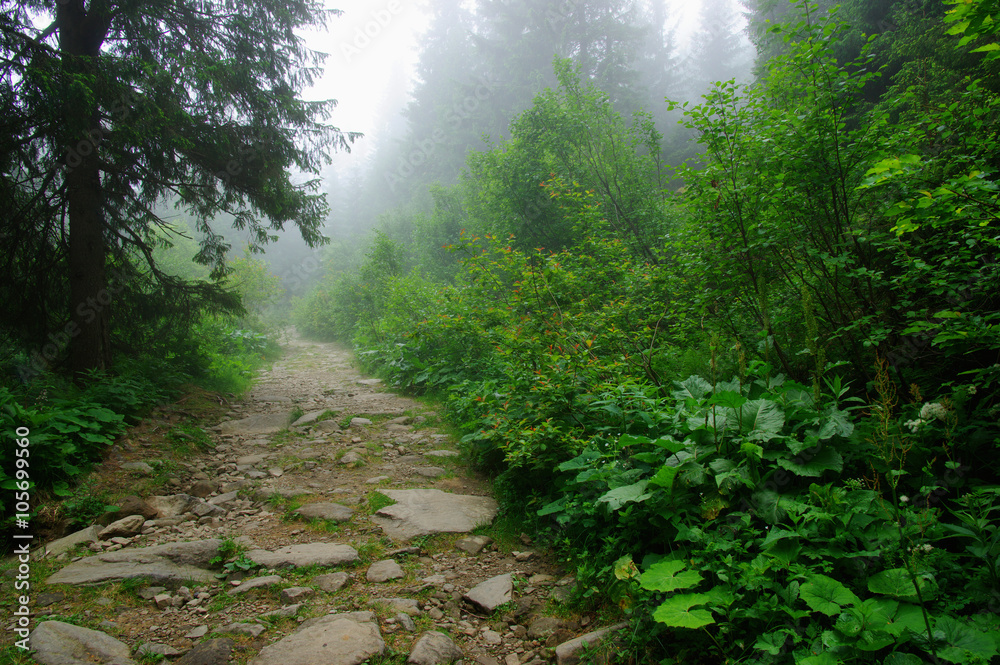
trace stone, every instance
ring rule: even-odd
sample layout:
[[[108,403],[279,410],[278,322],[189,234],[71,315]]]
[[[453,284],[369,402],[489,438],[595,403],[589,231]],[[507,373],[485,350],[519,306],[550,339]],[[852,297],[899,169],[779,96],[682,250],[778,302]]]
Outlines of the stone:
[[[593,647],[614,632],[626,627],[628,623],[620,623],[615,625],[591,632],[558,645],[555,651],[557,665],[576,665],[581,662],[581,655],[585,646]]]
[[[435,478],[439,477],[447,472],[444,468],[429,466],[427,467],[418,467],[413,470],[417,473],[422,476],[430,478]]]
[[[290,418],[290,413],[272,413],[270,414],[257,414],[240,420],[226,421],[220,424],[220,433],[224,435],[233,435],[254,436],[275,433],[289,426]]]
[[[268,469],[268,474],[272,477],[277,478],[283,476],[284,472],[282,468],[278,467],[272,467]]]
[[[277,585],[283,582],[283,578],[277,575],[268,575],[241,581],[240,585],[229,589],[227,593],[230,595],[236,595],[244,593],[253,589]]]
[[[200,638],[204,636],[208,633],[208,625],[200,625],[190,631],[184,635],[185,638],[192,639],[196,639]]]
[[[394,617],[397,623],[406,631],[411,633],[416,631],[416,625],[412,618],[406,612],[399,612]]]
[[[362,379],[356,380],[356,383],[360,385],[370,386],[374,386],[382,384],[382,379],[372,378],[367,379]]]
[[[497,632],[493,630],[488,629],[482,632],[482,638],[484,643],[488,645],[498,645],[502,644],[502,636]]]
[[[123,498],[118,505],[120,515],[130,515],[139,514],[147,519],[155,519],[157,515],[157,511],[144,500],[135,495],[130,495]]]
[[[294,617],[302,606],[302,604],[294,604],[258,615],[262,618],[287,618]]]
[[[247,635],[253,638],[255,638],[262,634],[267,629],[263,625],[255,623],[231,623],[221,628],[220,632],[232,633],[242,635]]]
[[[354,451],[349,451],[339,459],[338,463],[343,465],[354,464],[362,460],[362,456],[358,452]]]
[[[377,477],[370,478],[365,481],[365,483],[370,484],[375,484],[379,483],[383,481],[389,480],[392,478],[389,476],[375,476]]]
[[[253,466],[262,462],[268,458],[268,455],[264,454],[252,454],[238,457],[236,461],[237,466]]]
[[[417,599],[405,598],[387,598],[377,602],[384,602],[389,605],[398,612],[404,613],[413,616],[419,616],[421,613]]]
[[[555,579],[553,576],[545,574],[535,574],[528,578],[528,585],[536,585],[549,584],[555,581]]]
[[[234,491],[230,491],[208,499],[208,504],[216,506],[225,507],[238,500],[238,490]]]
[[[151,587],[146,587],[138,591],[137,594],[140,598],[147,600],[152,600],[157,595],[166,591],[166,588],[161,586],[149,586]]]
[[[316,422],[321,415],[327,411],[325,410],[317,410],[306,413],[294,421],[291,425],[293,427],[300,427],[311,424]]]
[[[436,631],[428,631],[421,636],[414,646],[407,660],[408,665],[437,665],[451,663],[464,657],[461,650],[452,640],[449,636],[444,633]]]
[[[358,428],[368,426],[374,424],[370,419],[361,417],[353,417],[350,422],[350,427],[354,428]]]
[[[513,587],[511,573],[496,576],[478,584],[463,596],[464,599],[488,613],[506,603],[511,602]]]
[[[159,643],[147,642],[139,646],[137,650],[137,655],[147,655],[168,657],[181,655],[182,652],[169,645]]]
[[[353,516],[354,510],[346,506],[340,504],[329,502],[307,504],[294,511],[301,516],[310,519],[323,519],[338,522],[346,522]]]
[[[563,623],[560,619],[553,617],[543,616],[532,621],[528,628],[528,634],[529,638],[543,640],[550,636],[558,630],[563,627]]]
[[[444,450],[435,450],[424,453],[424,457],[441,458],[454,457],[458,457],[460,453],[456,451]]]
[[[209,496],[218,489],[217,483],[209,480],[199,480],[192,485],[188,490],[188,494],[200,498],[205,498]]]
[[[491,537],[479,535],[463,537],[455,543],[455,547],[472,555],[478,555],[485,547],[493,542]]]
[[[156,519],[165,519],[178,517],[191,510],[200,500],[188,494],[174,494],[176,495],[158,496],[152,496],[147,499],[147,503],[156,511]]]
[[[111,523],[100,531],[98,535],[100,540],[108,540],[115,537],[132,537],[140,532],[146,519],[142,515],[134,514],[123,518]]]
[[[294,604],[298,601],[304,600],[314,595],[315,591],[310,587],[296,586],[298,587],[291,587],[281,590],[280,599],[283,605],[289,605]]]
[[[165,593],[161,593],[155,595],[152,599],[157,609],[163,610],[167,608],[172,606],[172,598],[170,594]]]
[[[385,645],[377,625],[372,621],[358,621],[348,615],[330,615],[304,624],[300,629],[277,642],[264,647],[257,656],[250,661],[249,665],[272,665],[276,663],[283,665],[359,665],[367,659],[385,653]]]
[[[319,422],[314,426],[314,430],[317,430],[323,432],[334,432],[341,431],[340,425],[334,420],[325,420]]]
[[[61,601],[65,599],[65,595],[58,592],[44,592],[39,594],[35,600],[36,607],[44,608]]]
[[[310,543],[283,547],[274,551],[254,550],[247,552],[245,556],[257,564],[268,568],[291,567],[301,567],[310,565],[333,566],[352,563],[358,560],[358,552],[353,548],[346,545],[331,543]]]
[[[102,632],[58,621],[46,621],[39,624],[29,635],[29,644],[31,649],[35,650],[34,660],[41,665],[93,665],[97,664],[118,665],[135,665],[135,661],[130,657],[129,647],[118,640]]]
[[[174,661],[174,665],[228,665],[235,642],[228,638],[214,638],[201,643],[196,646],[179,659]]]
[[[74,548],[78,545],[83,544],[95,543],[100,540],[99,535],[101,527],[94,525],[49,543],[44,546],[44,556],[57,556]]]
[[[498,506],[495,500],[489,497],[450,494],[437,489],[414,489],[410,490],[382,490],[383,494],[397,502],[393,505],[382,508],[372,518],[390,538],[406,540],[414,537],[436,533],[462,533],[470,531],[478,526],[491,523],[496,514]]]
[[[398,579],[404,577],[404,572],[397,562],[391,559],[374,562],[367,570],[366,577],[369,582],[379,583],[386,582],[393,579]]]
[[[127,471],[134,471],[144,475],[152,475],[154,471],[153,467],[146,462],[138,461],[136,462],[125,462],[120,465],[120,469]]]
[[[215,581],[214,574],[208,570],[211,559],[217,555],[221,542],[218,538],[199,541],[177,542],[151,547],[130,549],[104,553],[82,559],[71,563],[48,578],[46,584],[94,585],[108,582],[143,578],[155,583],[171,585],[187,582],[211,583]]]
[[[349,582],[350,577],[347,573],[341,572],[320,575],[312,578],[311,582],[316,585],[322,590],[331,593],[336,592],[343,588]]]

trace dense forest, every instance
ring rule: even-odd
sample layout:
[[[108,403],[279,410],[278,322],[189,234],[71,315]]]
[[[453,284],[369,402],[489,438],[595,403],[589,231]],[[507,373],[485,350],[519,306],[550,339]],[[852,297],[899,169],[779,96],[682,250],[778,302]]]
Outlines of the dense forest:
[[[179,1],[146,2],[111,22],[95,2],[60,2],[2,3],[2,178],[0,404],[5,430],[31,422],[45,465],[32,467],[38,489],[71,499],[82,476],[133,416],[191,382],[222,392],[244,391],[284,325],[353,347],[360,365],[393,386],[438,400],[476,468],[491,478],[503,512],[571,562],[580,581],[575,601],[630,624],[618,648],[620,662],[873,663],[987,663],[1000,655],[1000,197],[1000,5],[994,0],[756,0],[703,2],[696,32],[682,36],[664,4],[626,0],[434,2],[403,116],[389,121],[362,173],[320,180],[324,157],[361,137],[328,125],[332,105],[299,98],[322,60],[295,40],[293,30],[324,19],[320,2],[257,0],[220,19]],[[288,226],[302,233],[293,251],[256,254]],[[14,488],[13,448],[4,444],[0,487]],[[53,15],[51,27],[31,29],[34,12]]]

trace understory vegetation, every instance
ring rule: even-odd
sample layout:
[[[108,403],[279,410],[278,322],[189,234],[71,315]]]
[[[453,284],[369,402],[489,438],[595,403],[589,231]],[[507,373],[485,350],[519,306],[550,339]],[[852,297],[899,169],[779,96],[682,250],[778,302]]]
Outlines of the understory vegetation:
[[[228,396],[239,395],[249,389],[256,370],[278,352],[279,323],[270,319],[267,309],[279,295],[280,285],[261,260],[245,257],[234,260],[225,284],[237,305],[228,311],[197,310],[187,321],[179,321],[173,312],[142,321],[159,333],[128,349],[131,357],[119,360],[113,371],[91,372],[76,383],[58,370],[58,360],[64,355],[65,345],[50,337],[51,344],[35,349],[10,341],[2,347],[2,379],[0,383],[0,426],[12,435],[21,427],[29,430],[30,459],[16,458],[14,445],[0,447],[0,489],[14,490],[27,479],[38,501],[32,508],[36,513],[47,500],[69,499],[65,512],[87,498],[81,484],[93,464],[102,460],[117,437],[155,406],[170,400],[194,386]],[[172,245],[159,251],[167,270],[183,265],[184,277],[195,280],[208,276],[190,261],[194,243]],[[127,311],[117,320],[124,330],[116,331],[116,339],[130,341],[137,335]],[[11,519],[14,491],[7,491],[0,507],[5,519]]]
[[[643,112],[627,119],[567,61],[555,61],[559,87],[542,93],[511,125],[509,138],[471,155],[458,185],[431,188],[432,212],[389,214],[357,270],[330,267],[322,283],[296,305],[297,326],[310,334],[353,344],[364,366],[400,388],[442,396],[475,465],[495,476],[498,498],[577,565],[579,602],[609,605],[631,623],[619,648],[622,662],[871,663],[988,663],[1000,653],[1000,488],[997,484],[1000,431],[1000,202],[996,180],[1000,148],[996,64],[990,40],[997,24],[984,3],[952,2],[956,12],[930,25],[901,10],[892,43],[861,37],[831,14],[799,2],[797,18],[768,32],[778,46],[750,86],[721,81],[698,105],[678,105],[703,150],[699,161],[671,169],[659,161],[659,131]],[[887,53],[919,48],[934,48],[880,82]]]

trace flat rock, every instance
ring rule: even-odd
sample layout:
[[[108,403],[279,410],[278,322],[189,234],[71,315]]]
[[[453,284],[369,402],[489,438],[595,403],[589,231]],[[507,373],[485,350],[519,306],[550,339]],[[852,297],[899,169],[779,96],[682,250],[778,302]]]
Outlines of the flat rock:
[[[316,424],[313,429],[324,432],[334,432],[342,430],[340,426],[335,420],[325,420],[317,423]]]
[[[462,651],[452,640],[449,636],[444,633],[436,631],[430,631],[423,634],[414,646],[407,660],[408,665],[438,665],[453,662],[464,657]]]
[[[49,543],[44,546],[44,556],[56,556],[72,549],[78,545],[98,542],[101,526],[93,525],[84,529]]]
[[[130,537],[136,535],[141,531],[145,518],[141,515],[136,514],[128,516],[111,523],[100,531],[99,536],[100,540],[108,540],[114,537]]]
[[[367,418],[359,417],[353,417],[350,422],[350,427],[363,427],[368,426],[373,424],[373,421]]]
[[[208,570],[211,559],[217,555],[221,542],[218,538],[199,541],[177,542],[151,547],[120,550],[85,558],[69,564],[47,579],[46,584],[92,585],[108,582],[143,578],[155,583],[172,584],[189,581],[207,583],[215,582],[215,576]]]
[[[147,642],[139,646],[137,650],[137,655],[145,655],[162,656],[169,657],[182,655],[181,651],[169,645],[151,642]]]
[[[391,559],[374,562],[367,570],[366,577],[369,582],[380,583],[394,579],[398,579],[404,577],[404,572],[397,562]]]
[[[154,472],[154,468],[147,463],[140,461],[134,462],[127,462],[120,464],[120,469],[128,471],[134,471],[146,475],[152,475]]]
[[[283,582],[283,577],[276,575],[268,575],[242,581],[240,585],[233,587],[228,590],[228,595],[236,595],[244,593],[253,589],[277,585]]]
[[[290,413],[273,413],[271,414],[257,414],[240,420],[226,421],[220,424],[220,432],[225,435],[235,435],[252,436],[275,433],[289,426],[290,420]]]
[[[214,638],[201,643],[196,646],[179,659],[174,661],[174,665],[228,665],[235,642],[228,638]]]
[[[331,543],[310,543],[306,544],[287,546],[273,551],[259,550],[252,550],[246,553],[246,557],[258,564],[267,568],[292,567],[301,567],[310,565],[331,566],[353,563],[358,560],[358,552],[353,548],[346,545]]]
[[[435,450],[424,453],[424,456],[429,457],[443,458],[452,457],[456,457],[460,455],[458,452],[449,450]]]
[[[188,494],[203,499],[208,497],[218,489],[218,485],[216,482],[209,480],[197,480],[188,490]]]
[[[337,463],[345,465],[352,464],[362,461],[362,456],[358,452],[354,451],[350,451],[343,455]]]
[[[606,638],[611,633],[627,626],[627,623],[620,623],[615,625],[591,632],[558,645],[555,652],[557,665],[576,665],[581,662],[581,654],[585,646],[592,646]]]
[[[341,572],[320,575],[312,578],[311,582],[319,587],[321,590],[332,593],[338,591],[346,585],[349,581],[350,577],[347,573]]]
[[[447,472],[444,468],[431,466],[425,467],[418,467],[414,469],[415,473],[428,478],[435,478],[439,477]]]
[[[491,537],[479,535],[475,535],[462,538],[455,543],[455,547],[472,555],[477,555],[487,546],[493,542]]]
[[[383,602],[387,604],[399,613],[404,613],[411,616],[419,616],[421,612],[418,601],[411,598],[389,598],[375,601],[376,602]]]
[[[465,533],[483,524],[491,523],[496,514],[498,506],[495,500],[489,497],[451,494],[435,489],[415,489],[411,490],[382,490],[383,494],[394,500],[396,504],[380,509],[372,518],[390,538],[406,540],[415,537],[435,533]]]
[[[294,421],[291,425],[293,427],[301,427],[316,422],[321,415],[327,411],[325,410],[317,410],[306,413]]]
[[[266,460],[270,456],[266,454],[252,454],[239,457],[236,461],[237,466],[252,466],[260,463]]]
[[[187,512],[191,512],[195,505],[203,501],[197,497],[182,493],[173,495],[161,496],[151,496],[146,501],[156,512],[156,519],[166,519],[178,517]]]
[[[491,612],[499,606],[511,601],[513,586],[511,573],[496,576],[478,584],[462,597],[466,600],[487,612]]]
[[[310,587],[297,586],[288,588],[282,590],[280,596],[281,603],[286,606],[296,604],[296,601],[302,601],[314,595],[316,591]]]
[[[267,629],[263,625],[255,623],[231,623],[221,628],[220,632],[230,633],[249,636],[255,638],[262,634]]]
[[[310,519],[323,519],[338,522],[346,522],[353,516],[354,510],[346,506],[340,504],[329,502],[307,504],[294,511],[301,516]]]
[[[532,639],[538,639],[543,640],[563,627],[563,621],[555,617],[544,616],[536,619],[528,626],[528,636]]]
[[[248,665],[273,665],[277,663],[284,665],[359,665],[367,659],[384,653],[385,645],[377,625],[370,621],[358,621],[346,615],[331,615],[315,621],[277,642],[262,649]]]
[[[42,665],[93,665],[97,664],[118,665],[135,665],[135,661],[130,657],[130,651],[128,646],[105,633],[58,621],[46,621],[39,624],[29,635],[29,642],[31,649],[35,650],[34,660]]]

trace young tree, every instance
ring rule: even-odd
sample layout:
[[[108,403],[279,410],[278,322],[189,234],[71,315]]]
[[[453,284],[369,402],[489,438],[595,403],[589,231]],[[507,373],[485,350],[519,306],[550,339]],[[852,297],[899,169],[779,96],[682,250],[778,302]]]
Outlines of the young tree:
[[[297,185],[288,169],[316,175],[331,149],[347,149],[356,136],[325,124],[336,101],[305,102],[298,95],[318,74],[324,56],[305,47],[296,30],[323,24],[332,15],[319,0],[147,0],[0,0],[0,99],[4,121],[0,204],[6,212],[2,247],[20,258],[6,262],[4,277],[16,279],[25,290],[51,289],[45,267],[16,247],[23,242],[42,248],[51,268],[61,270],[65,293],[48,323],[56,323],[69,341],[69,366],[78,376],[87,370],[108,368],[112,362],[110,307],[119,286],[108,274],[111,265],[133,265],[136,252],[145,259],[144,273],[191,296],[205,295],[204,285],[186,287],[158,269],[153,258],[154,228],[163,223],[153,207],[170,197],[192,217],[204,238],[198,258],[222,274],[227,245],[209,224],[216,214],[231,214],[235,228],[249,230],[254,250],[272,239],[270,232],[294,223],[309,244],[320,243],[326,205],[315,180]]]

